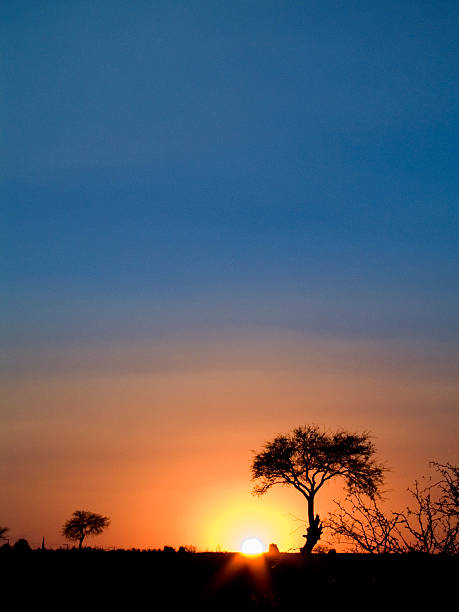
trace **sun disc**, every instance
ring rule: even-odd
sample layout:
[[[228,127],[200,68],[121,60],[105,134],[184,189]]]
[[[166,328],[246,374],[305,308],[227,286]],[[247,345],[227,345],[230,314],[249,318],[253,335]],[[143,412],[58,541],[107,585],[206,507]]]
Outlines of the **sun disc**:
[[[255,538],[248,538],[242,542],[241,548],[241,552],[246,555],[259,555],[264,552],[264,548],[262,543],[259,539]]]

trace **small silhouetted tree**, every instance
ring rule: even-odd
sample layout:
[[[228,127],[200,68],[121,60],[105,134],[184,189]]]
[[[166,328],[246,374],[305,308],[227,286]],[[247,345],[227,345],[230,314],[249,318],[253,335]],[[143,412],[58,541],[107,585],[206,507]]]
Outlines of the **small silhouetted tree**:
[[[182,555],[185,554],[192,554],[197,552],[197,550],[196,546],[190,545],[181,545],[178,550],[177,552]]]
[[[384,468],[375,461],[375,449],[368,433],[352,433],[342,430],[332,433],[322,431],[315,425],[295,428],[290,434],[278,436],[265,444],[262,451],[255,455],[252,464],[252,478],[259,483],[254,488],[254,494],[263,495],[273,486],[279,484],[293,487],[303,495],[307,501],[308,525],[305,545],[300,549],[303,554],[311,553],[321,536],[323,528],[319,515],[315,513],[315,499],[318,492],[328,480],[341,477],[345,482],[348,492],[363,492],[373,498],[378,492],[383,480]]]
[[[13,551],[20,554],[27,553],[31,552],[31,548],[29,543],[28,542],[25,538],[19,538],[15,543],[13,547]]]
[[[62,533],[69,541],[78,541],[80,550],[86,536],[97,535],[101,534],[110,524],[110,518],[91,512],[83,510],[78,510],[73,513],[71,518],[67,520],[62,529]]]
[[[174,547],[167,545],[166,544],[163,548],[163,552],[168,554],[173,553],[177,552],[176,551]]]

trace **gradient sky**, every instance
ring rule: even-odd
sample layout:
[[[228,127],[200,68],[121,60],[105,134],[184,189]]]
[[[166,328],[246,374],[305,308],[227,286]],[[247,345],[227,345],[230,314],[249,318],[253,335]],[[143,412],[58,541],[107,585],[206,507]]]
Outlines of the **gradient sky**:
[[[58,529],[75,509],[84,508],[110,515],[113,526],[95,542],[108,546],[153,546],[193,544],[202,549],[235,548],[244,535],[257,535],[286,549],[300,545],[305,508],[297,493],[281,489],[259,500],[250,496],[250,453],[274,435],[312,421],[326,428],[369,429],[382,457],[392,469],[387,488],[401,504],[406,486],[428,470],[428,460],[457,462],[458,404],[458,75],[457,2],[212,1],[13,1],[0,8],[1,246],[1,319],[0,523],[11,526],[11,536],[56,546],[63,542]],[[319,512],[328,511],[333,491],[319,500]]]

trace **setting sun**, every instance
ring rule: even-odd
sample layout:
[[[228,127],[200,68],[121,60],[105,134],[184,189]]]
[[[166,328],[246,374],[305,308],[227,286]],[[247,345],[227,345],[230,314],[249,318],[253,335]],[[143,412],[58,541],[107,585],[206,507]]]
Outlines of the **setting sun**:
[[[264,553],[264,546],[260,540],[256,538],[249,538],[244,540],[241,546],[241,552],[246,555],[258,555]]]

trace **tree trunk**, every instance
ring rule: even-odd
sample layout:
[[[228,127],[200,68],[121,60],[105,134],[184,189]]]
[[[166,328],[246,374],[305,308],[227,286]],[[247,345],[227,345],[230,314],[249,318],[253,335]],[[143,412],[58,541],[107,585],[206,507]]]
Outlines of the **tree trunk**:
[[[308,500],[308,521],[309,525],[306,534],[302,537],[306,537],[306,541],[304,545],[300,550],[303,555],[307,555],[311,553],[314,547],[320,539],[322,533],[323,527],[318,514],[314,516],[314,495],[312,494]]]
[[[82,547],[82,544],[85,536],[83,535],[84,536],[80,536],[79,543],[79,549],[83,548]]]

